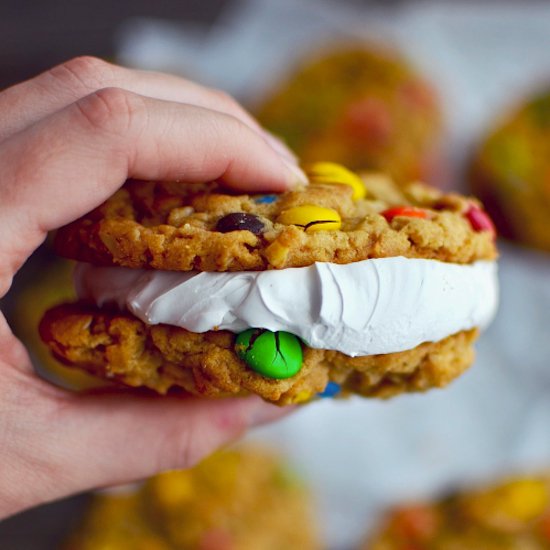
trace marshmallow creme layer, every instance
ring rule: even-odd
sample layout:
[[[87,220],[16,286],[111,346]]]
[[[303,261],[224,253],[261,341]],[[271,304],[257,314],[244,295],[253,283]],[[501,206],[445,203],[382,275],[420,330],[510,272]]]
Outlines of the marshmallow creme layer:
[[[468,266],[432,260],[395,257],[366,260],[348,264],[316,263],[308,267],[252,272],[174,272],[106,267],[79,264],[74,274],[78,297],[93,301],[98,307],[112,302],[129,311],[148,325],[163,323],[180,327],[196,333],[223,329],[237,333],[252,327],[294,333],[312,348],[336,350],[350,356],[392,353],[411,349],[424,342],[437,341],[460,331],[478,327],[484,328],[494,316],[499,301],[496,262],[478,261]]]

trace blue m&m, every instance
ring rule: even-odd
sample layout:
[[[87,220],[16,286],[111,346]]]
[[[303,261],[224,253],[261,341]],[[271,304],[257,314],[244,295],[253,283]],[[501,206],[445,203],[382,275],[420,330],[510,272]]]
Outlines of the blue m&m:
[[[258,204],[270,204],[276,201],[277,199],[277,195],[276,195],[270,194],[272,195],[263,195],[255,199],[254,202]]]
[[[323,392],[318,393],[318,397],[325,398],[330,398],[336,396],[339,392],[340,394],[341,389],[340,385],[334,382],[330,381],[329,381],[325,388]]]

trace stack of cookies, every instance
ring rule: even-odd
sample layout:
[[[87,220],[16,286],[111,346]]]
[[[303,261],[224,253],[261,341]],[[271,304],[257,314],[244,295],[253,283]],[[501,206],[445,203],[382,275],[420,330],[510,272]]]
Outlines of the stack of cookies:
[[[187,185],[172,183],[129,181],[99,208],[57,232],[56,247],[58,254],[79,261],[74,275],[78,301],[48,310],[41,323],[41,336],[60,361],[128,386],[149,388],[163,394],[176,388],[208,398],[255,394],[280,405],[304,402],[320,397],[356,394],[381,397],[444,386],[471,365],[476,334],[493,318],[497,303],[495,233],[490,219],[475,199],[440,192],[420,184],[397,187],[383,175],[358,175],[334,163],[317,163],[307,167],[310,185],[280,194],[235,195],[226,191],[217,183]]]

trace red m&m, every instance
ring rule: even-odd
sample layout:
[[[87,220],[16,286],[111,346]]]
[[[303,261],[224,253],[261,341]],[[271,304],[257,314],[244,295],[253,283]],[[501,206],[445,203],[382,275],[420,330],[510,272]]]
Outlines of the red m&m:
[[[465,215],[474,231],[479,232],[486,231],[490,232],[494,236],[496,236],[496,230],[492,220],[487,213],[476,205],[472,204],[466,212]]]

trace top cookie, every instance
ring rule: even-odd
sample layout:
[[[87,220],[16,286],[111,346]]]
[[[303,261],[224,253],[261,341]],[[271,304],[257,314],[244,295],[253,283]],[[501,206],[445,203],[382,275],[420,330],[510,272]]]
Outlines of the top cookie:
[[[185,184],[129,181],[114,195],[94,211],[58,231],[55,242],[56,251],[62,256],[95,264],[182,271],[232,271],[277,269],[306,266],[318,261],[344,264],[367,259],[399,256],[432,259],[465,264],[481,259],[493,259],[496,255],[492,224],[475,200],[454,194],[445,194],[420,184],[412,184],[400,189],[382,175],[366,175],[361,180],[343,168],[329,163],[319,163],[310,170],[312,183],[306,187],[276,195],[237,195],[226,192],[215,182],[208,184]]]

